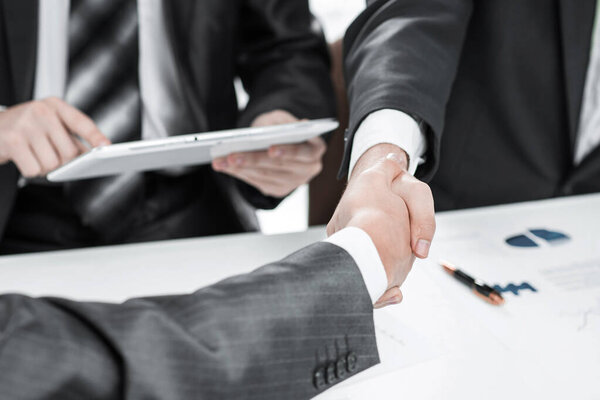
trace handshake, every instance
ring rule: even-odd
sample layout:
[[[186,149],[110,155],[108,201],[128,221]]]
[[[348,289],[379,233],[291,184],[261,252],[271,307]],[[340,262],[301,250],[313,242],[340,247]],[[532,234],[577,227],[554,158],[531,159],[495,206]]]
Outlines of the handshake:
[[[357,227],[366,232],[374,243],[385,269],[388,284],[387,290],[375,304],[375,308],[401,303],[402,297],[401,286],[411,269],[416,257],[426,258],[435,232],[435,221],[433,199],[429,186],[415,178],[407,172],[408,160],[405,152],[392,145],[378,145],[364,154],[356,165],[346,190],[327,228],[327,234],[331,235],[346,227]]]

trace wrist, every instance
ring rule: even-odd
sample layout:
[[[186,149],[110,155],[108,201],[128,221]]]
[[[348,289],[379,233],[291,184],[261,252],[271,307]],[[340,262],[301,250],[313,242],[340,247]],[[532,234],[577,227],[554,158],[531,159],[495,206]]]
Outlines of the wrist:
[[[353,169],[351,178],[359,174],[370,167],[375,163],[384,158],[391,153],[397,154],[399,156],[398,161],[403,169],[408,170],[409,158],[406,152],[401,148],[396,145],[388,143],[382,143],[371,147],[361,155]]]

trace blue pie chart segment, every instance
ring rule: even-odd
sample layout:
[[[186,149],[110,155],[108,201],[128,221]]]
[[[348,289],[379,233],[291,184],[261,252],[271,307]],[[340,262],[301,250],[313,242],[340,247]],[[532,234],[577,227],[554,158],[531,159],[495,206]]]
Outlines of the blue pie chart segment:
[[[506,239],[506,243],[511,246],[516,247],[538,247],[538,244],[537,244],[532,240],[528,237],[524,235],[515,235],[517,236],[513,236]]]
[[[530,232],[534,235],[552,244],[555,243],[559,243],[570,239],[569,236],[559,232],[542,229],[531,229]]]

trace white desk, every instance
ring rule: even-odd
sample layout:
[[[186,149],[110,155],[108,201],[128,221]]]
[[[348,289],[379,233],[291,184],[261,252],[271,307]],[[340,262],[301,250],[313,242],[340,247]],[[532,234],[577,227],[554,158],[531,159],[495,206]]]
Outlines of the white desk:
[[[437,355],[402,369],[362,382],[345,384],[324,393],[318,398],[333,400],[390,396],[412,399],[499,399],[542,398],[600,399],[600,282],[592,282],[598,275],[588,275],[589,285],[582,293],[569,293],[564,296],[597,296],[598,304],[582,310],[568,310],[564,312],[565,323],[559,321],[545,334],[532,337],[527,321],[517,320],[510,322],[511,304],[518,302],[508,296],[506,309],[492,309],[439,270],[434,261],[442,257],[463,265],[480,279],[494,279],[492,271],[519,264],[525,269],[540,263],[540,250],[555,263],[591,262],[591,269],[600,268],[600,195],[578,197],[439,214],[436,237],[429,261],[417,263],[403,288],[405,300],[401,305],[382,311],[424,336]],[[19,292],[35,296],[47,295],[64,296],[81,300],[121,301],[131,297],[189,292],[228,276],[248,271],[262,264],[272,261],[325,236],[322,227],[305,232],[269,237],[250,234],[18,256],[0,257],[0,293]],[[570,243],[546,249],[510,249],[504,242],[505,237],[538,227],[561,230],[574,238]],[[476,275],[477,266],[490,267]],[[519,302],[530,294],[522,293]],[[547,290],[539,290],[542,299]],[[549,302],[548,308],[557,307]]]

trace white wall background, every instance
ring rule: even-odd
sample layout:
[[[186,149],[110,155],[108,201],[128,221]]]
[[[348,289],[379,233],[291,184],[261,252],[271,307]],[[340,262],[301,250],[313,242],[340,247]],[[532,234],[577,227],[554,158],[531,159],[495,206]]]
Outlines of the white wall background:
[[[272,211],[258,211],[258,217],[263,233],[270,234],[298,231],[307,229],[308,211],[308,187],[305,185],[297,190],[291,195],[276,209]],[[319,20],[323,26],[324,31],[328,41],[332,42],[342,37],[346,29],[354,19],[365,7],[365,0],[310,0],[309,3],[314,14]]]

